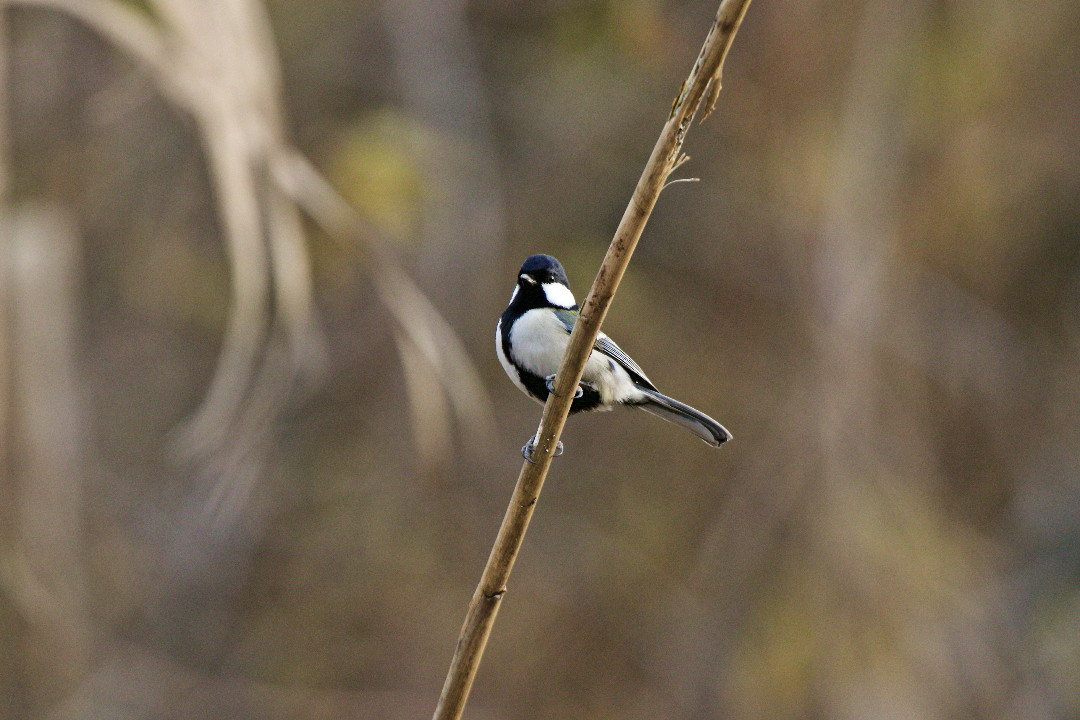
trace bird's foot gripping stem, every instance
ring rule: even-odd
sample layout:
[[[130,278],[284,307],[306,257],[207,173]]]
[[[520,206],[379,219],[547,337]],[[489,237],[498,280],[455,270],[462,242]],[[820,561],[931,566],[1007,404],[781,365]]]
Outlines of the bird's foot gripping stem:
[[[534,436],[522,447],[521,451],[524,459],[530,463],[535,464],[534,460],[532,458],[532,453],[536,445],[536,436]],[[557,457],[562,455],[564,451],[564,447],[562,442],[558,441],[552,457]]]
[[[585,382],[580,382],[575,390],[574,399],[582,398],[585,388],[594,389],[593,386]],[[551,393],[554,393],[556,376],[553,373],[545,378],[546,389]]]

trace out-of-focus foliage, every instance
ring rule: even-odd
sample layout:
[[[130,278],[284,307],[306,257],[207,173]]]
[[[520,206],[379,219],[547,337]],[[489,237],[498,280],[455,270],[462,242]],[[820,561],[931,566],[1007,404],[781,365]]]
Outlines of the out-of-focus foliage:
[[[666,189],[604,326],[664,390],[719,418],[736,437],[719,452],[640,412],[571,418],[478,678],[469,718],[849,718],[1062,719],[1080,717],[1080,117],[1080,5],[1058,2],[757,2],[752,5],[729,58],[717,112],[690,133],[682,175],[701,179]],[[205,399],[228,326],[235,264],[227,253],[201,125],[168,97],[155,73],[49,2],[4,2],[4,20],[0,381],[0,718],[414,718],[431,712],[467,605],[540,412],[505,379],[494,355],[492,333],[520,260],[537,251],[559,256],[582,297],[716,7],[713,2],[271,0],[267,7],[283,75],[285,132],[381,235],[460,336],[494,398],[495,439],[480,447],[455,425],[439,461],[417,449],[424,416],[414,401],[423,378],[372,283],[370,247],[307,227],[318,313],[330,353],[323,379],[237,427],[219,428],[228,451],[206,456],[179,452],[178,432]],[[162,24],[161,7],[200,0],[123,4]]]

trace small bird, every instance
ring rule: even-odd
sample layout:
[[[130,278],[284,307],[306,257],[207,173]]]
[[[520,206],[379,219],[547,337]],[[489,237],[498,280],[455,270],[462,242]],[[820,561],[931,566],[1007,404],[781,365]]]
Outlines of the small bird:
[[[496,344],[499,360],[511,380],[525,393],[543,404],[554,387],[555,376],[579,315],[579,310],[563,267],[553,256],[539,254],[528,257],[522,265],[508,306],[499,319],[496,331]],[[659,392],[638,365],[602,331],[597,338],[571,405],[570,414],[586,411],[607,411],[618,405],[636,407],[689,430],[710,445],[717,447],[733,437],[722,425],[699,411]],[[522,449],[522,453],[529,462],[536,440],[534,436]],[[560,442],[554,455],[563,453]]]

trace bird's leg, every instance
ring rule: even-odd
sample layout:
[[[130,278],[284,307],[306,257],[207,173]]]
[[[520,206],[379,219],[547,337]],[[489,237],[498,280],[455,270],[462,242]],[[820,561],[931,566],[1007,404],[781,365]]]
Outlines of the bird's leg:
[[[536,445],[536,437],[534,434],[522,448],[521,451],[524,458],[530,463],[535,464],[532,458],[532,452]],[[553,456],[557,457],[562,455],[564,451],[564,447],[562,442],[558,440]]]
[[[554,393],[556,375],[552,374],[545,378],[547,388],[549,392]],[[574,399],[577,399],[583,396],[584,392],[583,387],[588,383],[579,383],[575,391]]]

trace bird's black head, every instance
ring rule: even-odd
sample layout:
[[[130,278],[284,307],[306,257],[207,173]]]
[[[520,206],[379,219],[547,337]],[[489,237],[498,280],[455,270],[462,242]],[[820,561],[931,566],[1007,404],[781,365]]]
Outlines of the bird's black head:
[[[543,254],[537,254],[529,257],[525,260],[519,272],[519,284],[543,285],[549,283],[558,283],[565,286],[569,285],[568,279],[562,266],[558,260],[551,256]]]
[[[548,255],[540,254],[528,257],[519,271],[516,287],[511,300],[511,306],[519,310],[543,307],[551,307],[571,309],[577,307],[573,294],[569,289],[567,276],[562,266],[555,258]]]

